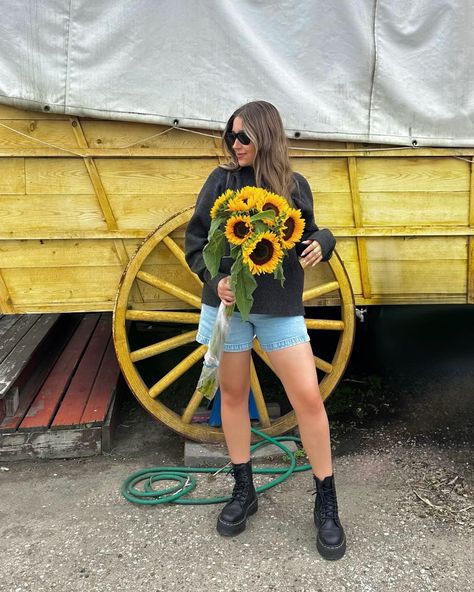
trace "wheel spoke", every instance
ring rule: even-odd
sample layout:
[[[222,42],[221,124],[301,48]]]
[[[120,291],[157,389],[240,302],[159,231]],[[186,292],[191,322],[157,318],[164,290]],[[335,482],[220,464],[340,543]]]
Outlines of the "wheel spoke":
[[[328,330],[332,330],[343,331],[345,327],[345,323],[342,321],[333,320],[317,319],[305,319],[305,322],[308,329]]]
[[[195,390],[181,418],[184,424],[190,424],[194,415],[202,400],[204,396],[199,390]]]
[[[260,420],[262,427],[270,427],[271,423],[267,408],[265,403],[263,394],[260,383],[258,378],[253,360],[251,358],[250,376],[251,386],[257,408],[259,414]]]
[[[338,281],[332,281],[313,288],[308,289],[303,292],[303,302],[305,302],[324,295],[331,292],[338,290],[340,286]]]
[[[129,310],[126,313],[126,320],[131,321],[162,322],[167,322],[187,324],[199,324],[199,313],[185,312],[161,311],[130,310]]]
[[[181,265],[193,278],[196,281],[200,288],[202,288],[203,284],[197,275],[191,271],[185,259],[185,256],[183,251],[173,239],[169,236],[164,237],[162,241],[170,251],[177,259]]]
[[[180,346],[194,342],[197,334],[197,330],[193,330],[179,335],[142,348],[134,351],[130,355],[132,362],[135,362],[152,357],[159,354],[176,348]]]
[[[331,373],[333,369],[333,365],[330,363],[316,356],[314,356],[315,364],[316,368],[320,369],[321,370],[327,374]]]
[[[149,397],[155,398],[190,368],[200,359],[203,357],[207,349],[207,345],[201,345],[185,358],[171,370],[149,389]]]
[[[144,282],[165,292],[197,308],[201,308],[201,299],[190,292],[179,287],[165,280],[163,280],[147,272],[139,271],[136,277]]]
[[[253,345],[253,349],[272,371],[275,372],[266,353],[262,348],[258,340],[256,339],[255,338]]]

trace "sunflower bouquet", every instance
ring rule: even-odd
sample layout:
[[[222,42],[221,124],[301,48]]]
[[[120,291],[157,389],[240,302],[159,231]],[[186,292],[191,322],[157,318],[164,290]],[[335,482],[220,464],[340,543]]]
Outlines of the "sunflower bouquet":
[[[291,207],[285,198],[262,188],[248,186],[236,191],[228,190],[216,199],[210,212],[211,222],[207,244],[203,251],[204,262],[212,277],[216,276],[219,271],[221,261],[225,254],[227,241],[230,246],[230,256],[233,260],[230,275],[230,286],[236,297],[236,304],[243,320],[247,320],[253,303],[253,293],[257,286],[255,275],[270,273],[283,284],[285,279],[283,269],[283,260],[287,251],[300,241],[304,228],[304,221],[299,210]],[[235,305],[227,307],[221,303],[197,388],[207,398],[212,399],[218,387],[217,377],[219,362]]]

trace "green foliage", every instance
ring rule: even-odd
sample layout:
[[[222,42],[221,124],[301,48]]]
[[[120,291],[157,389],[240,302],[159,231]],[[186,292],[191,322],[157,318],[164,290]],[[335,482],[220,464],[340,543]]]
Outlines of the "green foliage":
[[[243,264],[240,253],[231,269],[231,289],[235,294],[237,306],[242,316],[243,320],[247,320],[249,314],[253,303],[253,297],[252,295],[257,285],[257,282],[247,266]]]
[[[223,231],[219,228],[215,228],[214,230],[209,232],[209,241],[203,250],[203,256],[205,264],[211,275],[211,277],[215,277],[219,271],[220,263],[225,251],[225,244],[226,240]]]

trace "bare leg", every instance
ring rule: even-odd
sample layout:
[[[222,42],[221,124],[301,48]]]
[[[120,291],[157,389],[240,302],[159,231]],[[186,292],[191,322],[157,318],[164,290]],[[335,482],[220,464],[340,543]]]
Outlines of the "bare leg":
[[[315,368],[313,354],[309,343],[303,343],[283,349],[271,352],[267,352],[271,363],[282,383],[296,414],[303,445],[308,456],[314,474],[321,479],[332,474],[331,449],[329,427],[326,411],[321,397]]]
[[[248,403],[250,384],[250,351],[243,352],[225,352],[222,356],[219,367],[219,378],[221,394],[221,411],[222,425],[230,458],[234,464],[245,463],[250,460],[250,444],[251,436]]]

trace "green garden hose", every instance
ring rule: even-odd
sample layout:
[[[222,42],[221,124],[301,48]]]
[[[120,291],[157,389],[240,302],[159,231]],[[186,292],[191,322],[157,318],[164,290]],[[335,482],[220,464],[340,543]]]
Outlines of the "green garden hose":
[[[218,472],[228,473],[231,469],[226,467],[220,470],[215,468],[175,467],[156,467],[139,470],[130,475],[124,482],[121,489],[121,493],[128,501],[142,505],[155,505],[169,503],[188,505],[215,504],[230,501],[230,496],[224,496],[205,498],[199,498],[195,497],[189,498],[184,497],[196,488],[196,481],[192,475],[198,473],[209,474],[213,476]],[[292,441],[300,443],[300,439],[293,436],[285,436],[271,437],[252,427],[252,432],[262,439],[250,447],[252,452],[265,445],[273,444],[285,452],[290,460],[289,468],[257,468],[252,470],[256,474],[270,474],[279,475],[275,479],[257,488],[258,494],[277,485],[287,479],[292,473],[306,471],[311,469],[311,465],[307,464],[296,467],[296,457],[282,442]],[[154,484],[160,481],[175,481],[176,485],[162,489],[155,489]],[[141,489],[137,487],[140,483]]]

